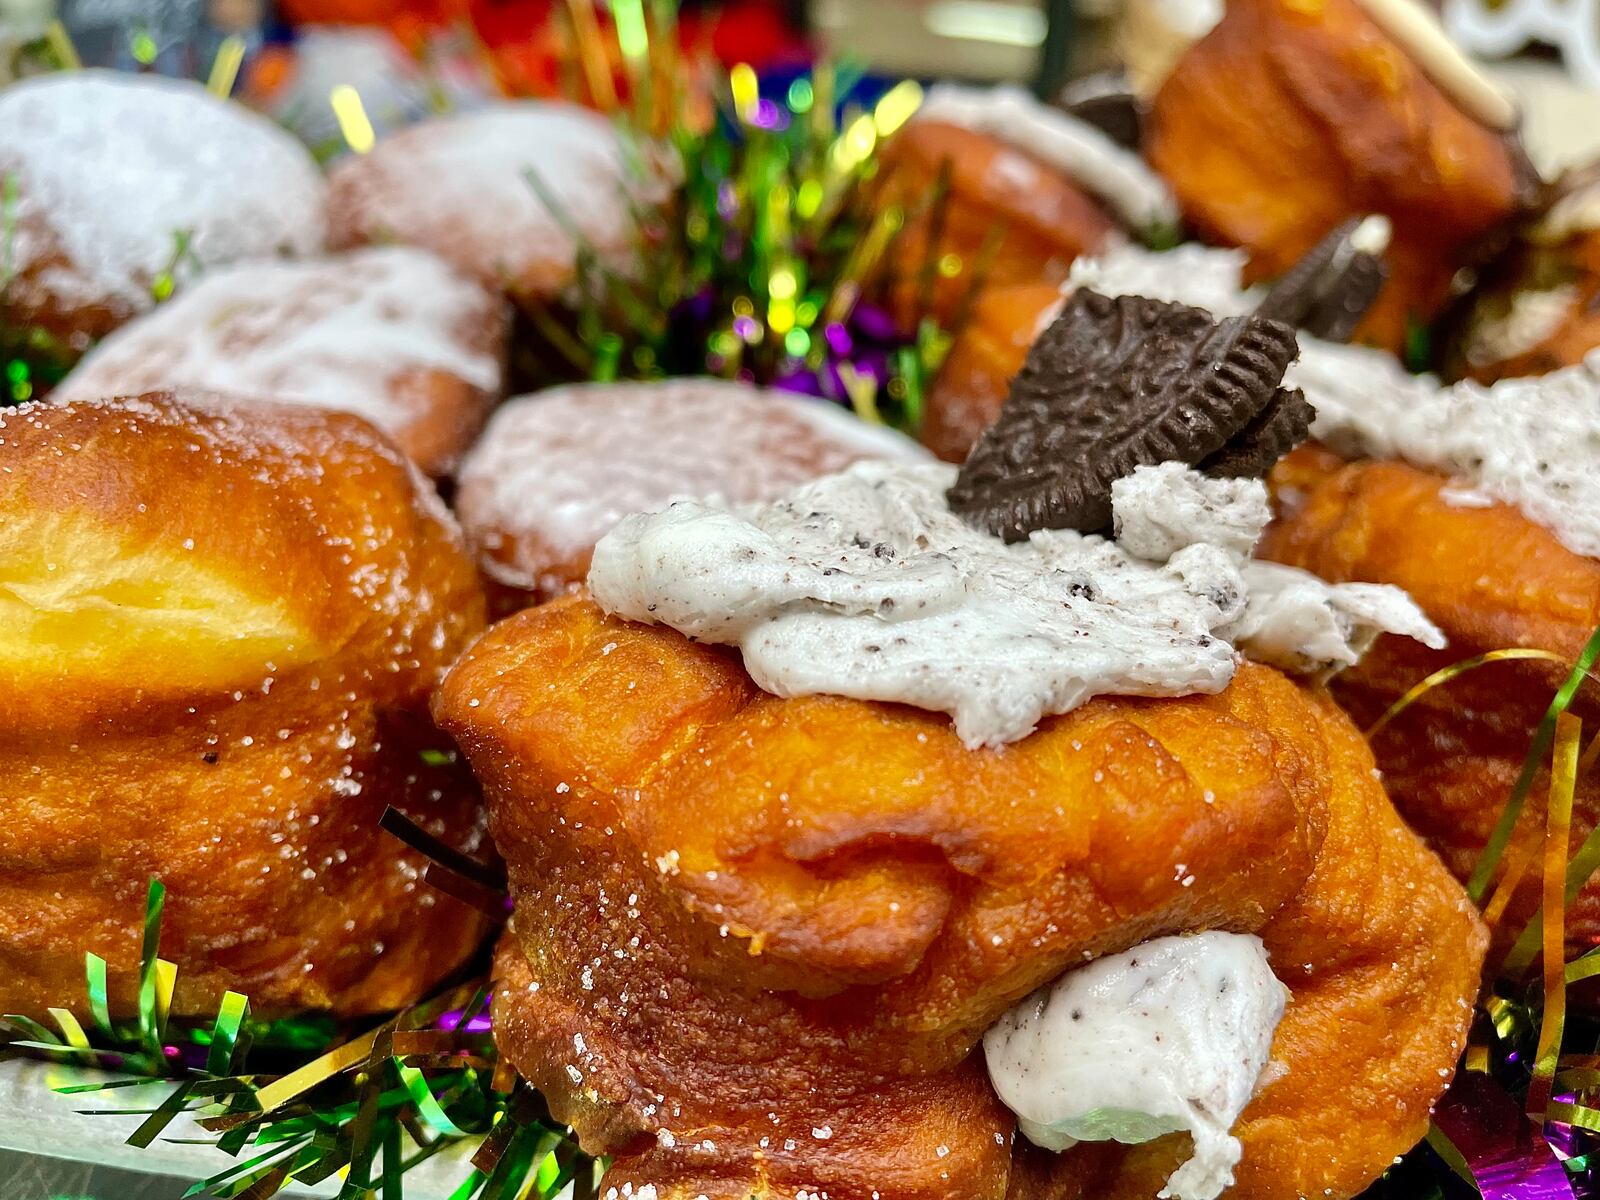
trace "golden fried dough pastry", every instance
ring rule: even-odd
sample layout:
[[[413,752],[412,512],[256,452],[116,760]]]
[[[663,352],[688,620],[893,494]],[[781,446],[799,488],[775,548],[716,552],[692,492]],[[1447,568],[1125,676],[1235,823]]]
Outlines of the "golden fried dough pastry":
[[[388,435],[430,475],[447,475],[480,430],[500,392],[509,321],[503,300],[425,251],[393,246],[360,250],[315,262],[247,264],[211,273],[176,298],[120,330],[92,351],[51,396],[57,400],[87,400],[172,388],[201,390],[235,398],[243,413],[257,401],[312,405],[359,414]]]
[[[1361,663],[1337,679],[1334,692],[1360,725],[1370,724],[1406,691],[1436,669],[1484,652],[1514,647],[1542,648],[1574,659],[1600,620],[1600,562],[1569,550],[1554,534],[1506,503],[1463,504],[1445,476],[1394,461],[1346,461],[1326,450],[1308,447],[1281,463],[1273,479],[1281,515],[1262,545],[1262,554],[1332,579],[1391,583],[1406,589],[1450,638],[1441,652],[1385,636]],[[1568,669],[1554,663],[1525,661],[1500,663],[1467,673],[1428,693],[1375,736],[1372,747],[1397,806],[1461,878],[1467,878],[1507,800],[1535,728]],[[1600,887],[1591,882],[1568,912],[1568,937],[1588,947],[1600,934]],[[1600,818],[1600,789],[1587,774],[1579,778],[1573,820],[1573,839],[1583,838]],[[1589,723],[1600,717],[1590,690],[1583,690],[1572,710]],[[1537,839],[1541,832],[1525,821],[1518,836]],[[1537,896],[1518,906],[1526,917]]]
[[[287,254],[310,255],[323,249],[325,186],[319,169],[303,145],[270,121],[187,80],[99,71],[69,71],[34,78],[0,91],[0,183],[15,191],[15,232],[7,247],[8,272],[0,269],[0,320],[41,329],[76,351],[154,304],[154,288],[170,270],[180,282],[202,267]]]
[[[580,244],[611,262],[626,255],[634,239],[629,193],[644,185],[630,173],[625,150],[612,126],[597,113],[564,103],[525,101],[424,121],[383,138],[369,154],[349,156],[329,172],[329,240],[335,248],[396,242],[427,248],[487,285],[521,299],[540,300],[554,296],[574,280]]]
[[[1041,104],[1015,88],[973,89],[942,85],[931,91],[920,113],[883,149],[880,205],[902,205],[910,219],[893,243],[892,261],[902,302],[931,301],[934,311],[948,321],[980,271],[985,285],[1062,281],[1075,257],[1125,239],[1125,231],[1147,232],[1175,225],[1176,205],[1164,184],[1134,155],[1087,122]]]
[[[607,619],[592,602],[576,596],[522,613],[491,630],[449,675],[434,712],[460,740],[487,790],[495,839],[508,863],[516,913],[502,956],[495,1014],[500,1045],[592,1152],[614,1156],[605,1184],[626,1195],[650,1184],[661,1199],[828,1196],[836,1200],[1153,1196],[1184,1149],[1183,1135],[1117,1153],[1086,1145],[1057,1156],[1023,1147],[973,1048],[984,1031],[1027,994],[1072,968],[1167,934],[1204,930],[1259,932],[1292,996],[1272,1050],[1283,1071],[1245,1111],[1236,1198],[1352,1197],[1422,1135],[1464,1038],[1485,937],[1462,892],[1387,804],[1360,736],[1332,703],[1269,669],[1245,664],[1221,694],[1157,700],[1099,698],[1000,750],[967,750],[945,718],[909,708],[822,696],[783,699],[758,691],[736,658],[668,631]]]
[[[1394,349],[1401,344],[1409,321],[1430,319],[1446,300],[1453,276],[1532,201],[1535,176],[1512,135],[1515,108],[1462,58],[1415,0],[1231,0],[1220,24],[1185,53],[1154,98],[1147,134],[1148,157],[1174,187],[1187,218],[1205,238],[1252,251],[1251,279],[1271,278],[1284,272],[1329,230],[1350,217],[1379,212],[1391,220],[1394,234],[1387,256],[1390,280],[1357,336]]]
[[[346,1016],[390,1009],[416,998],[459,966],[483,940],[486,919],[420,884],[421,857],[377,827],[390,803],[441,837],[470,849],[480,835],[476,790],[425,713],[429,691],[484,620],[475,573],[449,518],[411,464],[359,418],[302,408],[259,406],[246,415],[159,395],[134,400],[27,406],[0,414],[0,813],[0,1010],[36,1015],[81,993],[85,951],[109,961],[113,1009],[129,1012],[135,999],[146,881],[158,876],[168,889],[160,952],[179,966],[174,1012],[210,1013],[227,987],[245,993],[259,1015],[323,1008]]]
[[[658,509],[677,497],[715,495],[734,502],[769,499],[798,484],[866,458],[919,458],[916,444],[888,428],[870,426],[828,403],[714,379],[682,379],[651,383],[588,384],[557,388],[513,399],[499,409],[460,473],[456,510],[484,574],[506,593],[502,598],[516,607],[569,590],[583,582],[595,543],[627,513]]]

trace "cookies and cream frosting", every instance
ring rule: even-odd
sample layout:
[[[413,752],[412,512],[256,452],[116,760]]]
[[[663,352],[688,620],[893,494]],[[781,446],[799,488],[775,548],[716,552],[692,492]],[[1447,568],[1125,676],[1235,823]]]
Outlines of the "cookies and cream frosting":
[[[1577,554],[1600,558],[1600,355],[1543,376],[1508,378],[1487,386],[1468,380],[1443,388],[1427,377],[1411,377],[1371,362],[1376,352],[1346,351],[1342,364],[1328,359],[1319,379],[1317,436],[1344,454],[1397,458],[1453,476],[1474,490],[1515,506]]]
[[[602,608],[625,619],[667,625],[696,640],[738,646],[754,682],[777,696],[831,694],[947,712],[968,747],[1001,745],[1027,736],[1044,716],[1070,711],[1098,694],[1171,696],[1222,691],[1236,670],[1236,650],[1253,655],[1257,645],[1244,630],[1271,627],[1273,636],[1259,644],[1264,660],[1298,668],[1314,658],[1318,671],[1347,664],[1354,650],[1326,651],[1326,620],[1303,619],[1319,640],[1283,649],[1283,619],[1253,618],[1243,559],[1268,519],[1265,489],[1259,481],[1209,480],[1177,464],[1140,468],[1119,487],[1113,506],[1128,544],[1071,531],[1041,531],[1013,545],[969,525],[950,512],[945,496],[957,472],[946,465],[868,462],[808,484],[771,503],[736,508],[712,502],[680,501],[657,513],[626,517],[595,549],[588,586]],[[1385,589],[1393,604],[1369,612],[1387,629],[1442,646],[1440,634],[1400,592]],[[1293,603],[1334,606],[1342,588],[1307,577]],[[1332,623],[1348,622],[1356,641],[1369,636],[1346,603]]]
[[[1069,972],[1016,1005],[985,1033],[983,1046],[990,1079],[998,1096],[1017,1117],[1021,1135],[1040,1147],[1060,1152],[1082,1141],[1144,1142],[1179,1131],[1191,1134],[1194,1152],[1172,1175],[1160,1195],[1185,1200],[1214,1200],[1230,1185],[1243,1148],[1230,1131],[1268,1073],[1272,1040],[1286,1008],[1287,991],[1274,975],[1259,937],[1225,932],[1158,938]]]
[[[1136,154],[1120,146],[1099,129],[1064,112],[1044,106],[1017,87],[976,88],[943,83],[930,89],[917,118],[940,121],[998,138],[1068,176],[1101,201],[1132,230],[1147,231],[1176,227],[1179,217],[1177,202],[1164,181]]]

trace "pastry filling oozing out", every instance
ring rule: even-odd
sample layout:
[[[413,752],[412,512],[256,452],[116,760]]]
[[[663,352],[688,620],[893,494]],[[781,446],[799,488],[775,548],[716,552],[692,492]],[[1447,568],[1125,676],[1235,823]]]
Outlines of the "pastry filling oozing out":
[[[1034,1144],[1060,1152],[1081,1141],[1143,1142],[1182,1131],[1193,1139],[1193,1155],[1173,1173],[1160,1195],[1185,1200],[1215,1200],[1231,1183],[1242,1145],[1230,1132],[1247,1104],[1270,1077],[1269,1057],[1273,1038],[1286,1006],[1287,991],[1274,975],[1259,937],[1209,932],[1155,939],[1064,974],[1011,1009],[985,1034],[983,1045],[990,1078],[1000,1099],[1017,1115],[1020,1133]]]
[[[1380,630],[1404,634],[1439,647],[1443,638],[1401,591],[1369,585],[1329,585],[1301,572],[1266,577],[1247,558],[1270,515],[1261,481],[1209,478],[1176,463],[1140,468],[1113,486],[1117,539],[1052,529],[1011,545],[952,514],[945,496],[957,472],[947,465],[875,462],[804,485],[776,502],[739,508],[692,500],[624,519],[595,549],[588,586],[604,610],[630,620],[667,625],[696,640],[740,647],[749,674],[762,689],[780,696],[828,694],[903,704],[952,715],[957,733],[969,747],[1001,745],[1027,736],[1044,716],[1068,712],[1097,695],[1175,696],[1220,692],[1233,677],[1239,652],[1290,670],[1322,673],[1351,665]]]

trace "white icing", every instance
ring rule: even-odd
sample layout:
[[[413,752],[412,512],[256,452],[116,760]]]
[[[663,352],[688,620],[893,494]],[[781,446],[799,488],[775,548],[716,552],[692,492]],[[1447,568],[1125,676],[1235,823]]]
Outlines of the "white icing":
[[[1185,546],[1200,540],[1220,547],[1242,560],[1248,557],[1272,516],[1265,486],[1257,479],[1209,479],[1175,461],[1155,466],[1142,466],[1112,484],[1115,537],[1120,547],[1136,557],[1155,562],[1165,562]]]
[[[305,148],[286,132],[238,104],[217,99],[198,84],[159,76],[76,70],[41,76],[0,91],[0,175],[17,174],[19,199],[14,254],[18,271],[58,253],[67,260],[43,271],[37,285],[46,295],[24,297],[31,302],[54,301],[66,307],[106,303],[138,312],[152,305],[151,285],[174,261],[177,234],[188,233],[191,256],[205,266],[286,253],[305,256],[321,250],[324,239],[324,186],[321,174]],[[192,263],[179,263],[179,278],[192,274]]]
[[[428,121],[381,139],[369,155],[340,162],[331,175],[336,217],[357,224],[371,240],[395,240],[423,245],[488,282],[557,291],[571,280],[578,250],[569,226],[604,259],[617,260],[630,249],[634,227],[627,195],[641,183],[628,166],[622,144],[610,124],[596,113],[568,104],[526,101]],[[536,177],[560,211],[551,212],[530,177]]]
[[[1519,115],[1515,102],[1505,91],[1484,75],[1448,35],[1434,12],[1416,0],[1356,0],[1376,25],[1414,59],[1427,76],[1465,112],[1487,126],[1499,130],[1511,130],[1517,126]]]
[[[1330,584],[1309,573],[1276,563],[1253,561],[1243,566],[1248,602],[1242,616],[1225,631],[1229,639],[1252,659],[1299,675],[1327,675],[1357,664],[1382,633],[1389,632],[1412,638],[1436,650],[1447,645],[1443,634],[1405,593],[1390,586],[1358,583]]]
[[[1095,257],[1080,257],[1071,265],[1066,291],[1083,287],[1109,296],[1135,295],[1202,308],[1220,317],[1240,315],[1253,311],[1261,295],[1242,286],[1240,277],[1248,259],[1244,251],[1208,248],[1195,243],[1186,243],[1170,250],[1157,252],[1133,245],[1118,246]]]
[[[930,90],[919,112],[919,118],[941,121],[996,137],[1066,175],[1111,208],[1129,228],[1142,231],[1174,227],[1180,218],[1177,203],[1164,181],[1135,154],[1117,144],[1099,129],[1062,111],[1044,106],[1017,87],[974,88],[942,83]]]
[[[1000,1099],[1018,1116],[1021,1134],[1039,1146],[1059,1151],[1086,1140],[1137,1143],[1184,1130],[1193,1137],[1193,1155],[1174,1172],[1159,1195],[1184,1200],[1215,1200],[1230,1185],[1243,1148],[1230,1131],[1262,1082],[1275,1032],[1286,1007],[1287,991],[1273,973],[1259,937],[1211,932],[1156,939],[1069,972],[1009,1010],[983,1037],[989,1075]]]
[[[868,457],[927,462],[929,455],[919,444],[892,430],[863,422],[832,404],[714,379],[684,379],[653,383],[590,384],[558,388],[511,400],[499,409],[459,472],[458,512],[474,544],[492,553],[480,557],[483,569],[504,584],[525,589],[538,587],[541,570],[578,559],[630,512],[656,510],[677,499],[714,496],[733,504],[773,498],[804,482]]]
[[[394,387],[397,377],[414,370],[440,370],[492,395],[500,389],[499,345],[485,332],[500,324],[500,300],[426,251],[384,246],[309,262],[266,262],[242,265],[211,272],[165,304],[125,326],[100,343],[60,385],[55,400],[92,399],[172,388],[187,388],[354,412],[395,436],[428,415],[426,389]]]
[[[1313,433],[1349,456],[1395,457],[1450,475],[1521,510],[1527,517],[1551,530],[1571,551],[1600,558],[1600,357],[1538,377],[1503,379],[1487,387],[1468,380],[1443,388],[1430,378],[1406,376],[1392,359],[1374,350],[1303,344],[1299,383],[1319,410]]]
[[[904,704],[952,715],[957,733],[969,747],[1003,744],[1024,737],[1048,714],[1067,712],[1099,694],[1166,696],[1220,692],[1235,673],[1235,654],[1222,631],[1248,615],[1241,550],[1254,542],[1267,518],[1263,484],[1183,478],[1180,498],[1170,503],[1140,480],[1122,490],[1121,526],[1138,529],[1140,543],[1175,551],[1161,564],[1139,559],[1113,541],[1069,531],[1043,531],[1010,546],[950,512],[944,496],[957,475],[954,466],[868,462],[800,487],[781,500],[737,510],[710,502],[680,501],[655,514],[636,514],[623,519],[595,548],[588,583],[604,609],[629,620],[665,624],[697,640],[741,647],[746,668],[760,688],[781,696],[828,694]],[[1196,540],[1209,533],[1222,537],[1227,546]]]

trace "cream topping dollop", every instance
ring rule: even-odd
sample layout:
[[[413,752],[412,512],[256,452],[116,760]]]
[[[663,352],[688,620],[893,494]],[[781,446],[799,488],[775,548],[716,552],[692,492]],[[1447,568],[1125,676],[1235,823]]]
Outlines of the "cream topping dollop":
[[[1122,147],[1096,127],[1058,109],[1047,107],[1014,85],[982,88],[942,83],[930,89],[918,113],[919,119],[936,120],[995,137],[1063,173],[1110,208],[1131,230],[1154,231],[1176,227],[1179,219],[1178,205],[1169,187],[1138,155]]]
[[[957,473],[950,465],[868,462],[810,483],[773,502],[734,508],[712,501],[679,501],[657,513],[628,516],[595,547],[588,583],[604,610],[632,621],[665,624],[696,640],[740,647],[750,677],[764,690],[780,696],[827,694],[908,705],[949,714],[968,747],[1001,745],[1027,736],[1045,715],[1068,712],[1098,694],[1169,696],[1220,692],[1233,677],[1237,656],[1225,630],[1250,618],[1242,549],[1258,537],[1267,517],[1264,485],[1204,479],[1175,464],[1149,469],[1168,481],[1149,487],[1141,475],[1113,500],[1120,525],[1161,562],[1139,557],[1114,541],[1070,531],[1039,531],[1024,543],[1008,544],[953,515],[944,498]]]
[[[1017,1116],[1020,1132],[1036,1145],[1059,1152],[1081,1141],[1145,1142],[1171,1133],[1188,1132],[1193,1140],[1193,1155],[1173,1173],[1159,1196],[1189,1200],[1214,1200],[1230,1185],[1243,1148],[1230,1131],[1260,1085],[1269,1063],[1272,1041],[1288,998],[1258,937],[1222,932],[1158,938],[1066,973],[1010,1010],[984,1035],[983,1045],[990,1078],[999,1097]]]

